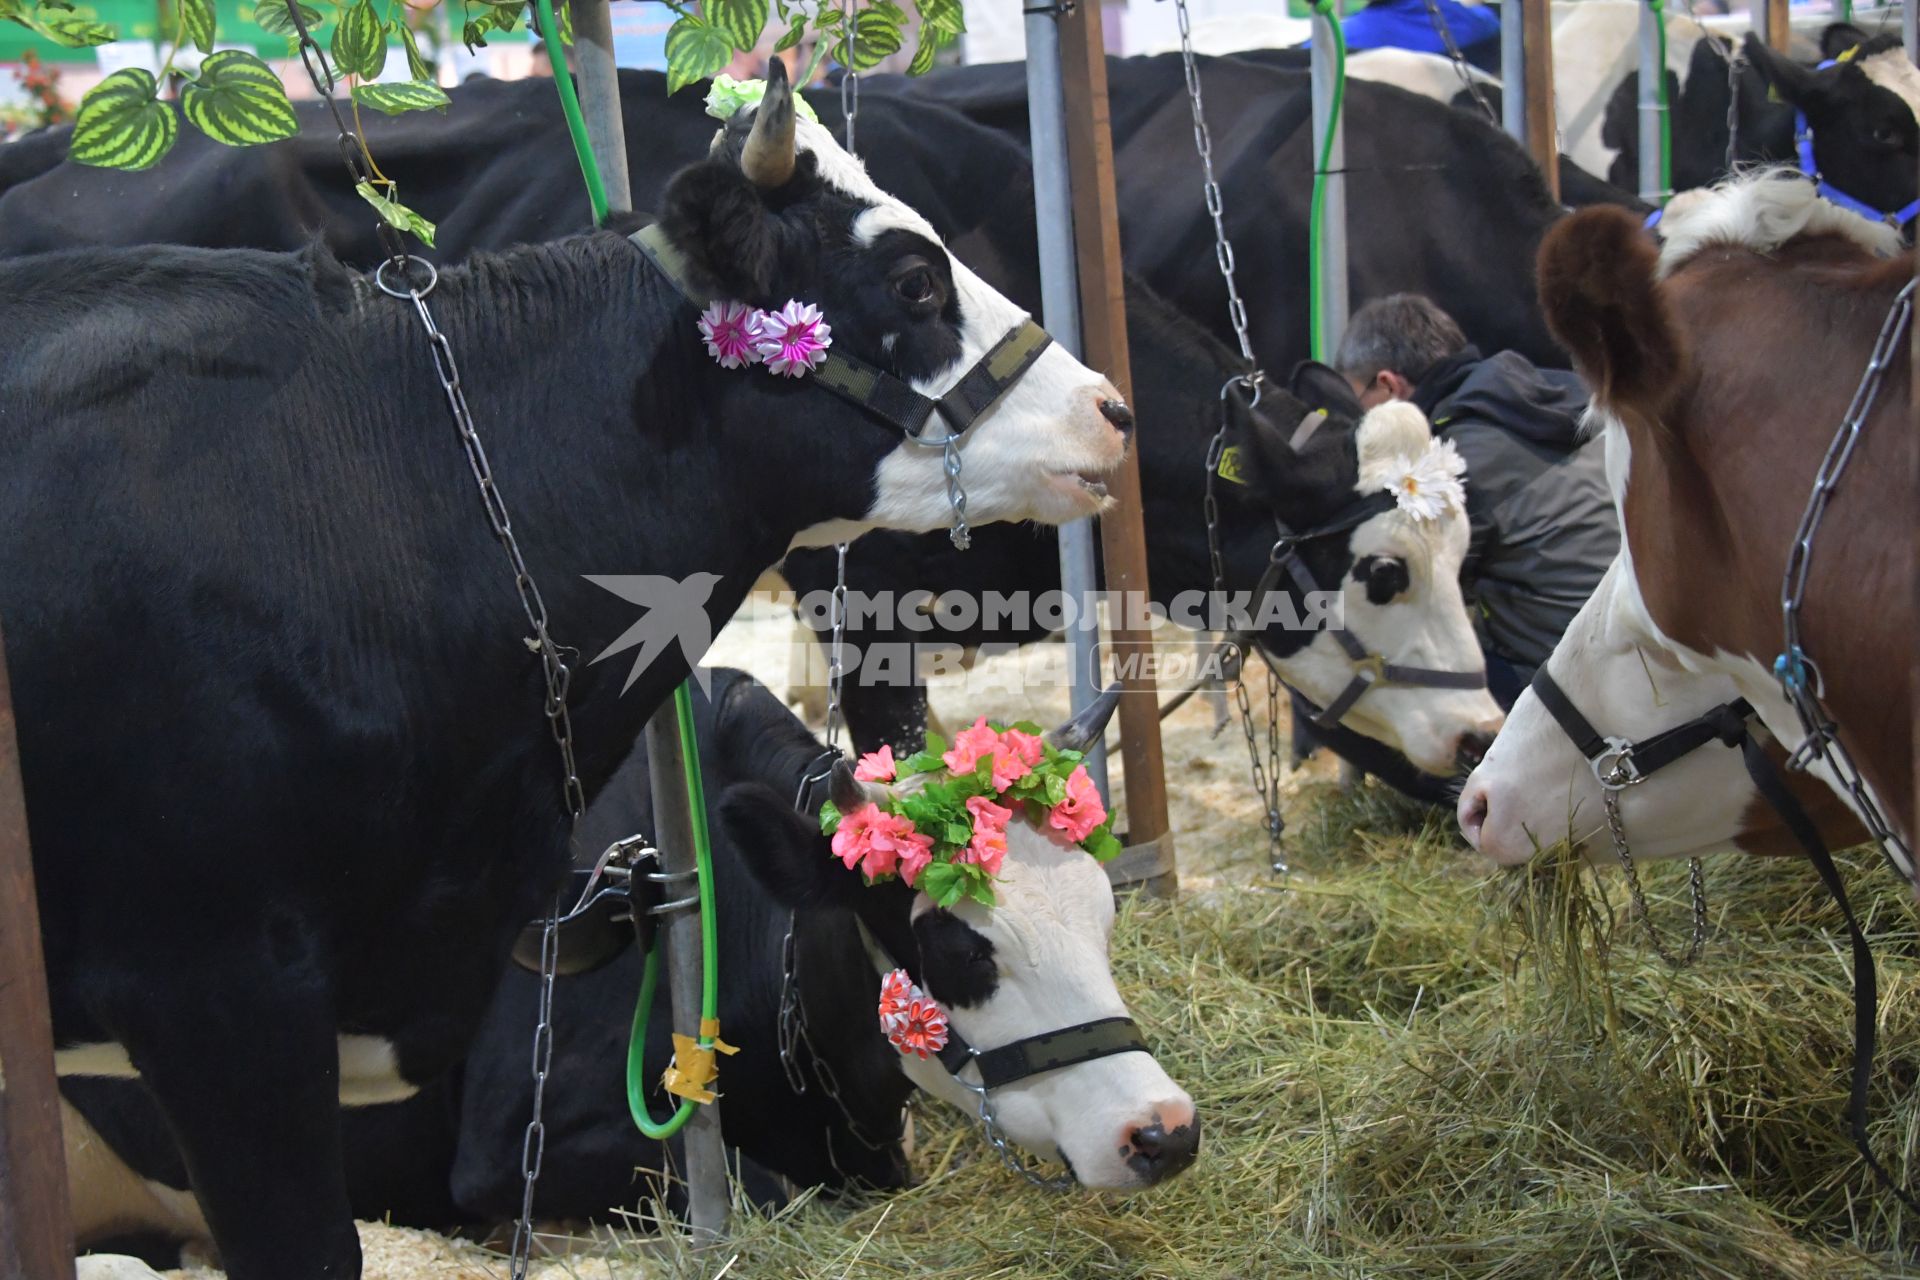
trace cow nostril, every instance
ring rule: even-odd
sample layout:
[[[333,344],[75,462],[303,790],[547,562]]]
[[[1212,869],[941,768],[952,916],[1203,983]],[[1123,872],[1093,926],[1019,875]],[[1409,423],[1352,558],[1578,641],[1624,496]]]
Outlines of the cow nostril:
[[[1471,845],[1478,847],[1479,839],[1489,815],[1489,794],[1484,788],[1477,788],[1462,796],[1457,813],[1458,822],[1463,834]]]
[[[1149,1183],[1155,1183],[1180,1172],[1194,1163],[1198,1153],[1200,1138],[1200,1121],[1196,1114],[1192,1120],[1169,1130],[1158,1121],[1133,1130],[1129,1137],[1131,1152],[1127,1162]]]
[[[1456,761],[1463,771],[1470,770],[1481,762],[1492,745],[1494,738],[1492,734],[1481,732],[1471,732],[1462,735],[1456,747]]]
[[[1123,432],[1130,432],[1136,423],[1133,412],[1123,401],[1116,399],[1106,399],[1099,403],[1100,412],[1112,425]]]

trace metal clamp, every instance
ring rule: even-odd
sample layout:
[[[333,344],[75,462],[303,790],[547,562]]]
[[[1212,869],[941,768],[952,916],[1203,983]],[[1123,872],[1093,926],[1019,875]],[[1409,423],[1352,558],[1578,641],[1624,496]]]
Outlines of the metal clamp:
[[[1606,791],[1620,791],[1646,781],[1646,775],[1641,774],[1633,760],[1633,745],[1629,740],[1618,737],[1608,737],[1606,750],[1593,757],[1589,763],[1600,786]]]

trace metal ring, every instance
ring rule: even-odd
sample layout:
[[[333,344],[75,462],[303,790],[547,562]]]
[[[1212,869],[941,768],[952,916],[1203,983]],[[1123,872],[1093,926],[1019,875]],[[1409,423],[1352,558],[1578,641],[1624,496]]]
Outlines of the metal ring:
[[[647,914],[651,916],[662,916],[677,911],[689,909],[697,906],[700,898],[697,895],[663,903],[648,909]]]
[[[383,261],[375,272],[375,284],[389,296],[399,299],[423,297],[433,291],[438,279],[437,270],[431,262],[413,255],[406,255],[398,259],[390,258]],[[400,262],[402,271],[408,271],[416,262],[427,271],[427,281],[423,288],[416,289],[409,285],[403,288],[396,288],[387,281],[386,272],[396,261]]]
[[[1225,401],[1228,392],[1235,386],[1243,386],[1251,393],[1247,408],[1251,409],[1259,404],[1261,397],[1261,390],[1265,381],[1265,373],[1257,368],[1250,373],[1232,375],[1223,385],[1219,394],[1220,400]]]
[[[1606,791],[1619,791],[1646,781],[1646,775],[1640,774],[1633,762],[1633,745],[1625,739],[1608,737],[1606,750],[1593,757],[1589,763],[1600,786]]]

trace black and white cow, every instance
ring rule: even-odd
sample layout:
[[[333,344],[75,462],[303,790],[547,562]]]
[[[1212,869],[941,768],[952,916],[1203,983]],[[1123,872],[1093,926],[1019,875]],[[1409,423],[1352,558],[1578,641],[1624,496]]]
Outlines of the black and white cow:
[[[1113,894],[1097,863],[1021,822],[1012,825],[995,907],[937,908],[896,881],[869,889],[833,857],[815,819],[820,794],[799,814],[792,803],[826,751],[771,693],[741,671],[711,671],[711,695],[693,696],[703,769],[714,810],[715,897],[720,915],[721,1035],[740,1052],[722,1061],[722,1126],[750,1194],[774,1202],[790,1187],[894,1189],[906,1184],[901,1111],[916,1086],[976,1113],[979,1104],[934,1066],[904,1058],[881,1035],[875,1014],[880,976],[860,936],[863,927],[945,1004],[966,1039],[983,1049],[1125,1010],[1106,960]],[[459,1070],[409,1100],[347,1110],[342,1121],[349,1193],[356,1217],[437,1228],[510,1219],[521,1209],[520,1150],[532,1102],[526,1051],[539,988],[536,976],[513,970],[504,981]],[[543,1109],[549,1135],[535,1210],[542,1218],[603,1219],[658,1191],[675,1208],[682,1190],[657,1176],[681,1158],[641,1135],[629,1119],[624,1060],[642,957],[631,948],[606,968],[556,981],[554,1055]],[[1176,1175],[1196,1158],[1201,1125],[1191,1100],[1146,1053],[1129,1053],[1013,1083],[994,1093],[998,1122],[1028,1151],[1066,1160],[1083,1185],[1125,1190]],[[72,1176],[83,1245],[118,1235],[197,1240],[205,1231],[162,1117],[138,1084],[67,1081],[69,1131],[92,1134],[101,1145]],[[589,812],[577,838],[588,849],[654,829],[644,743],[622,765]],[[795,1090],[781,1061],[783,996],[792,988],[800,1015],[788,1024],[801,1089]],[[664,1000],[649,1022],[649,1068],[672,1056]],[[671,1102],[655,1082],[648,1101],[663,1116]],[[1082,738],[1099,731],[1092,718],[1066,730]],[[158,1241],[140,1240],[140,1252],[164,1260]],[[789,932],[795,947],[790,971],[783,952]]]
[[[296,255],[149,249],[51,254],[0,264],[0,579],[62,1075],[140,1075],[159,1100],[235,1280],[357,1276],[360,1256],[341,1165],[338,1102],[400,1096],[457,1062],[492,994],[512,940],[569,859],[539,669],[411,309],[317,250]],[[702,353],[693,306],[621,235],[599,232],[445,270],[431,297],[560,640],[581,654],[572,688],[579,778],[597,793],[688,663],[672,652],[638,672],[623,698],[624,661],[590,665],[635,620],[632,606],[582,575],[638,573],[711,586],[706,611],[723,618],[791,543],[874,525],[934,529],[949,519],[938,456],[804,383],[719,366]],[[674,179],[661,226],[711,287],[761,306],[801,297],[822,306],[842,347],[926,393],[941,394],[1025,317],[948,254],[923,218],[879,187],[775,85],[761,109],[732,120],[716,153]],[[1119,463],[1126,443],[1114,389],[1054,347],[967,434],[969,493],[979,519],[1074,519],[1100,506],[1089,480]]]
[[[1728,178],[1729,104],[1738,91],[1736,166],[1784,163],[1806,168],[1798,142],[1801,122],[1811,131],[1811,170],[1835,191],[1858,202],[1875,216],[1899,215],[1902,222],[1912,220],[1920,146],[1920,75],[1895,35],[1872,35],[1848,23],[1835,23],[1821,33],[1821,67],[1811,67],[1775,51],[1751,33],[1745,38],[1730,87],[1729,64],[1734,45],[1723,36],[1704,33],[1669,46],[1668,87],[1671,110],[1671,169],[1675,191],[1700,187]],[[1608,101],[1594,162],[1618,186],[1638,188],[1638,71],[1626,75]]]

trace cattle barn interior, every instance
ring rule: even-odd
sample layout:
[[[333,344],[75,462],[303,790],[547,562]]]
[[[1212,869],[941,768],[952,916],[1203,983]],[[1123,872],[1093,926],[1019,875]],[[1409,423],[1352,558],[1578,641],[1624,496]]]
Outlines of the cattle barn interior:
[[[1920,220],[1920,1],[1532,0],[945,0],[428,2],[178,0],[156,12],[0,6],[0,322],[0,792],[0,1280],[835,1278],[1862,1277],[1920,1273],[1920,881],[1910,849],[1920,688],[1914,227]],[[1769,366],[1725,332],[1729,289],[1796,334]],[[1768,380],[1736,458],[1712,406]],[[277,830],[283,866],[226,845]],[[1028,611],[996,631],[994,593]]]

